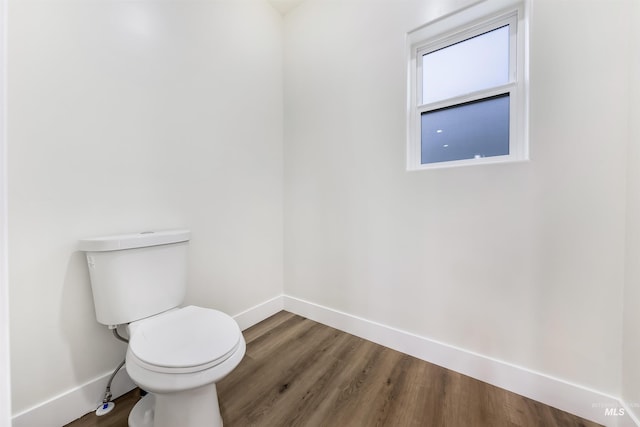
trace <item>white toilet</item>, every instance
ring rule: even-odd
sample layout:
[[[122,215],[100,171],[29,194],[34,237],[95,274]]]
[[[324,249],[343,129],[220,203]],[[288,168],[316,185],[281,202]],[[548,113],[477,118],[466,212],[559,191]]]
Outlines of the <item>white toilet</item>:
[[[235,320],[220,311],[193,306],[180,307],[186,291],[187,249],[190,233],[187,229],[103,237],[81,240],[79,249],[85,251],[89,269],[97,320],[111,328],[127,323],[129,342],[126,357],[126,369],[132,380],[149,393],[135,405],[129,416],[129,427],[190,427],[223,426],[217,398],[216,382],[226,376],[241,362],[246,350],[244,338]]]

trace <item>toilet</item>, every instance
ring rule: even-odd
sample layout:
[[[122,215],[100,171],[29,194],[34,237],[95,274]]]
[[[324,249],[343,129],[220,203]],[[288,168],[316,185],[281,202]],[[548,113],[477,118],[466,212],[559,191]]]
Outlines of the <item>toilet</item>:
[[[230,373],[242,360],[246,349],[245,340],[238,325],[233,318],[217,310],[194,306],[182,306],[186,290],[187,276],[187,251],[190,234],[189,230],[169,230],[83,239],[78,248],[86,253],[97,321],[113,329],[125,324],[129,337],[126,359],[126,369],[132,380],[142,389],[148,392],[132,409],[128,421],[130,427],[198,427],[223,425],[217,397],[216,383]]]

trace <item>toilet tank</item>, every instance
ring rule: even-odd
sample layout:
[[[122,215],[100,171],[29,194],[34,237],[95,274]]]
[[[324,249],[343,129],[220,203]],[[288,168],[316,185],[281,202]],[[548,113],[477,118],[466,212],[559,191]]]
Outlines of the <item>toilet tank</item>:
[[[170,230],[168,231],[148,232],[84,239],[79,242],[79,249],[85,252],[89,271],[97,320],[104,325],[115,325],[124,324],[157,314],[180,305],[183,301],[186,291],[187,269],[187,250],[190,234],[189,230]]]

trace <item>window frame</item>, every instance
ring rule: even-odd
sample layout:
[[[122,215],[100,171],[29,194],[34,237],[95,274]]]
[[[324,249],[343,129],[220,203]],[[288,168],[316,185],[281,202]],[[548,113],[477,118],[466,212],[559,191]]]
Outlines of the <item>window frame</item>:
[[[459,166],[524,161],[528,160],[528,74],[527,29],[525,15],[525,6],[521,1],[505,0],[495,0],[491,2],[482,2],[429,23],[407,34],[407,44],[409,50],[407,136],[407,171],[444,168]],[[456,160],[432,163],[421,163],[422,142],[421,137],[421,117],[423,113],[490,98],[502,94],[509,94],[509,154],[498,156]],[[509,24],[509,74],[507,83],[500,85],[424,104],[422,102],[422,56],[505,26]]]

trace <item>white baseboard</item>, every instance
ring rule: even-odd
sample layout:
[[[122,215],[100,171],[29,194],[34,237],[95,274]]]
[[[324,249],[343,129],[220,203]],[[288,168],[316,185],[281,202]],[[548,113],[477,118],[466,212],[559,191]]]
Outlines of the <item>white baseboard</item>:
[[[625,412],[635,424],[636,426],[640,426],[640,412],[637,406],[632,409],[628,407],[628,406],[625,401],[620,401],[622,402],[622,406],[625,408]]]
[[[629,410],[618,398],[525,368],[404,331],[290,296],[285,295],[283,299],[285,310],[349,333],[446,368],[513,392],[562,410],[610,427],[623,427],[640,426]]]
[[[111,372],[101,376],[82,385],[74,388],[13,416],[12,421],[12,427],[61,427],[96,409],[101,402],[108,380],[112,373]],[[136,387],[127,374],[126,369],[122,369],[113,380],[111,389],[114,399],[132,390]]]
[[[111,371],[95,379],[52,398],[33,407],[14,415],[12,421],[12,427],[60,427],[96,409],[101,402]],[[281,295],[233,316],[243,330],[267,318],[283,309],[283,299]],[[126,369],[122,369],[115,377],[111,389],[114,399],[134,389],[136,386],[126,373]]]
[[[233,316],[242,331],[260,322],[284,309],[283,304],[283,295],[278,296],[259,304]]]

